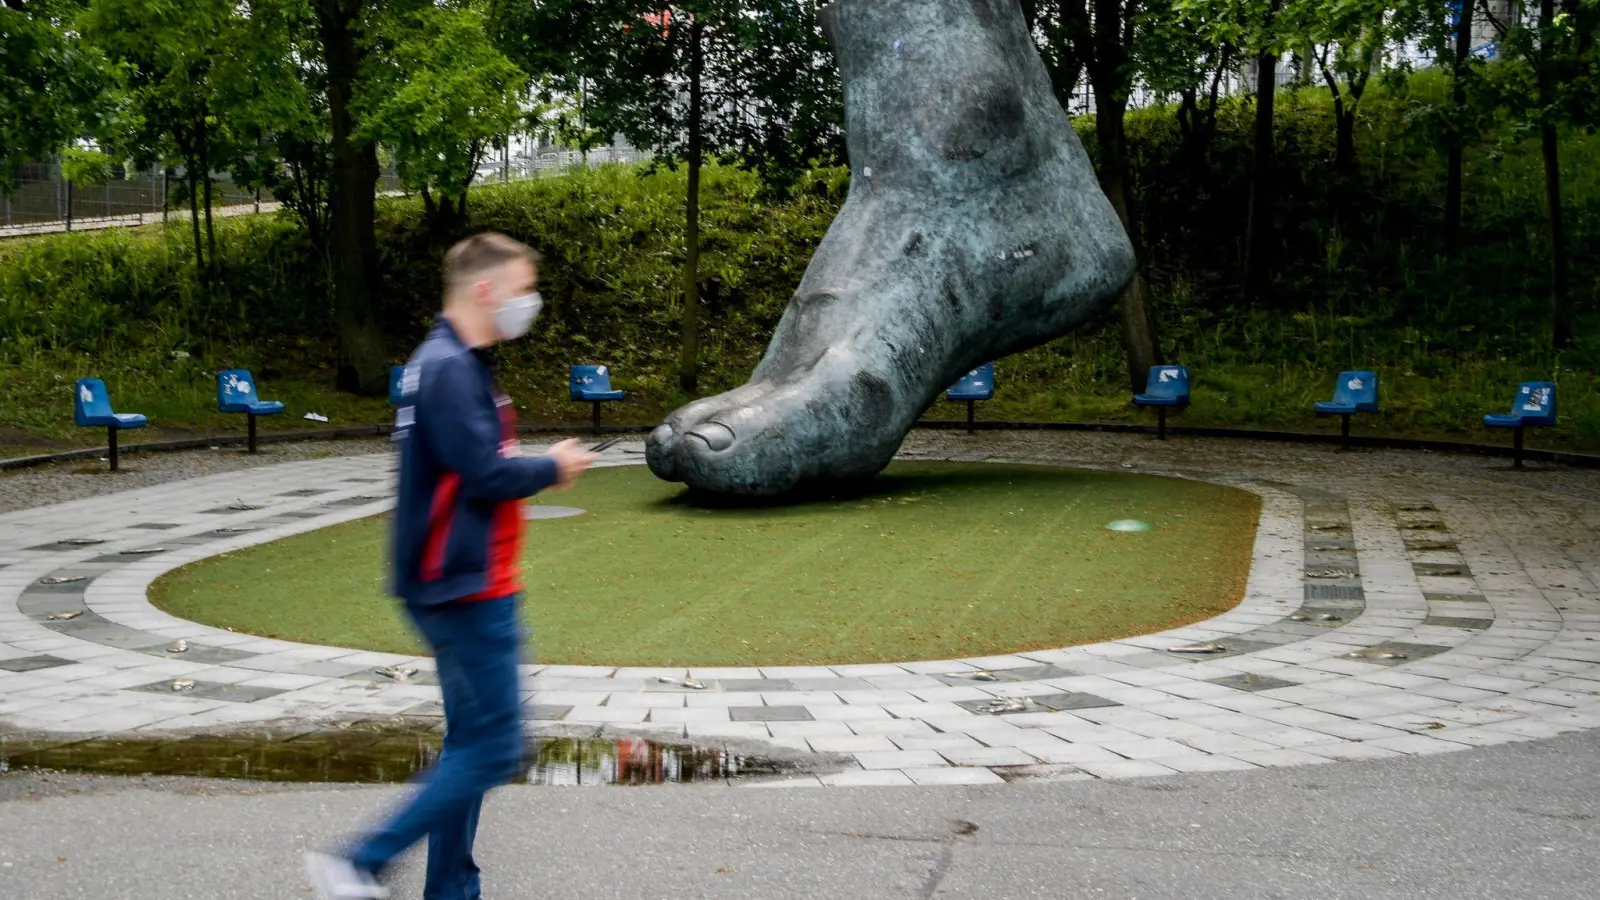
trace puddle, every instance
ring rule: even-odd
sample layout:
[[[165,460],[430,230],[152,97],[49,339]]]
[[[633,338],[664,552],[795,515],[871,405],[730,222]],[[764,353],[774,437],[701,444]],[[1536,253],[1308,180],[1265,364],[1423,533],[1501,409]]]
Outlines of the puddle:
[[[41,769],[125,776],[145,775],[232,778],[282,782],[392,783],[406,781],[438,758],[442,736],[430,729],[394,727],[357,727],[290,736],[259,733],[181,738],[63,740],[35,737],[25,740],[0,736],[0,773],[22,769]],[[558,786],[639,785],[711,782],[802,774],[806,770],[800,763],[740,754],[723,748],[680,745],[633,738],[583,739],[553,738],[530,742],[522,773],[515,783]]]

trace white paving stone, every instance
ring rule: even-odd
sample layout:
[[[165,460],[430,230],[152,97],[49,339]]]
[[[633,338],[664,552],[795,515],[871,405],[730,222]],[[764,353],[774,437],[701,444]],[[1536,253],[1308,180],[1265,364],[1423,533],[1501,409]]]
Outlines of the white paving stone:
[[[578,666],[524,667],[525,699],[570,710],[559,723],[709,741],[762,740],[788,749],[854,755],[855,766],[841,773],[787,780],[795,784],[993,784],[1002,781],[989,767],[1029,766],[1081,777],[1128,777],[1447,752],[1600,727],[1600,617],[1599,490],[1564,493],[1497,480],[1468,465],[1447,476],[1430,469],[1397,486],[1360,468],[1307,486],[1346,500],[1365,606],[1340,623],[1296,641],[1217,659],[1169,657],[1159,652],[1182,643],[1249,640],[1253,630],[1281,628],[1303,592],[1305,534],[1299,497],[1262,481],[1296,484],[1306,477],[1292,465],[1267,466],[1250,479],[1232,471],[1187,473],[1256,491],[1264,504],[1245,596],[1237,607],[1202,623],[1107,643],[982,657],[852,665],[691,668]],[[57,656],[70,664],[0,674],[0,727],[99,733],[225,728],[313,715],[335,718],[392,715],[438,698],[432,685],[371,683],[372,667],[399,664],[432,671],[429,659],[252,637],[177,619],[148,605],[146,589],[162,573],[208,556],[374,514],[392,501],[324,507],[378,487],[344,480],[393,468],[385,455],[299,462],[127,491],[116,505],[97,497],[0,516],[0,668],[30,656]],[[119,626],[149,632],[149,650],[91,643],[20,613],[16,602],[41,576],[69,569],[95,575],[82,596],[91,611]],[[1119,705],[995,716],[978,715],[957,704],[992,697],[1039,697],[1062,693],[1092,695]],[[249,703],[131,690],[178,677],[284,693]],[[1047,664],[1080,674],[1043,680],[948,686],[936,676],[959,671],[1020,669]],[[783,681],[770,691],[661,691],[640,689],[660,677]],[[1399,522],[1407,515],[1438,517],[1457,549],[1408,551]],[[174,659],[158,651],[177,637],[249,655],[230,663]],[[1446,649],[1389,666],[1347,655],[1388,641]],[[181,538],[301,509],[319,514],[189,546]],[[730,706],[800,706],[813,721],[732,722]],[[86,560],[163,541],[175,543],[168,552],[119,564]],[[201,513],[244,497],[267,497],[263,509],[218,517]],[[1229,685],[1244,672],[1292,684],[1255,692]],[[90,533],[107,537],[104,545],[66,550],[35,548]],[[1438,513],[1396,514],[1394,500],[1433,497]],[[1429,616],[1491,620],[1487,630],[1423,622]],[[1467,575],[1417,575],[1412,564],[1463,565]],[[316,497],[280,497],[284,483],[329,489]],[[147,520],[178,525],[157,535],[130,527]],[[606,464],[638,463],[618,452]]]

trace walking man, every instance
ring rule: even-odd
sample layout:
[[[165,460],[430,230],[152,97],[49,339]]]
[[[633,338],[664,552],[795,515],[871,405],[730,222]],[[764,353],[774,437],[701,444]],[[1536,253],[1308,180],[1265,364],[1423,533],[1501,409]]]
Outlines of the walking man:
[[[522,636],[519,614],[519,558],[523,532],[522,500],[546,488],[568,488],[595,459],[572,439],[555,444],[543,458],[519,458],[512,401],[495,386],[488,347],[525,336],[543,304],[537,291],[538,252],[501,234],[485,233],[462,240],[446,254],[444,311],[405,367],[395,435],[400,445],[400,476],[392,539],[393,590],[434,654],[444,702],[446,729],[440,760],[419,778],[421,789],[387,821],[342,853],[307,853],[306,870],[320,900],[378,900],[389,895],[380,879],[389,862],[426,835],[428,852],[424,900],[480,900],[479,874],[472,852],[483,794],[514,777],[523,751],[518,674]]]

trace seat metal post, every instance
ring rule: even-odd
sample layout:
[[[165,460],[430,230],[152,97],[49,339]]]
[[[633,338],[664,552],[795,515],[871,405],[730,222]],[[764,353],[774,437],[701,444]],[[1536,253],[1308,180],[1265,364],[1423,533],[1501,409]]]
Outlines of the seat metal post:
[[[969,399],[966,401],[967,405],[967,434],[975,434],[974,424],[975,420],[975,401]]]
[[[601,404],[598,400],[592,403],[592,426],[593,434],[597,435],[601,434]]]
[[[116,426],[108,426],[108,446],[109,470],[113,472],[118,471],[119,463],[118,430]]]
[[[248,419],[248,452],[254,455],[257,451],[257,432],[256,417],[254,413],[247,413]]]
[[[1514,468],[1521,469],[1523,466],[1524,428],[1520,425],[1514,429]]]
[[[1166,406],[1158,406],[1158,440],[1166,440]]]

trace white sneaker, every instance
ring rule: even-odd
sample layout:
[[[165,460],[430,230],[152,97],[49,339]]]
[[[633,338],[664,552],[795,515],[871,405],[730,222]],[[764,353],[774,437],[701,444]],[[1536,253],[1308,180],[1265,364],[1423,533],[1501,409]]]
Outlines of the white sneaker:
[[[369,875],[356,868],[346,857],[317,852],[307,852],[304,858],[305,870],[318,900],[386,900],[389,896],[388,889],[379,884]]]

